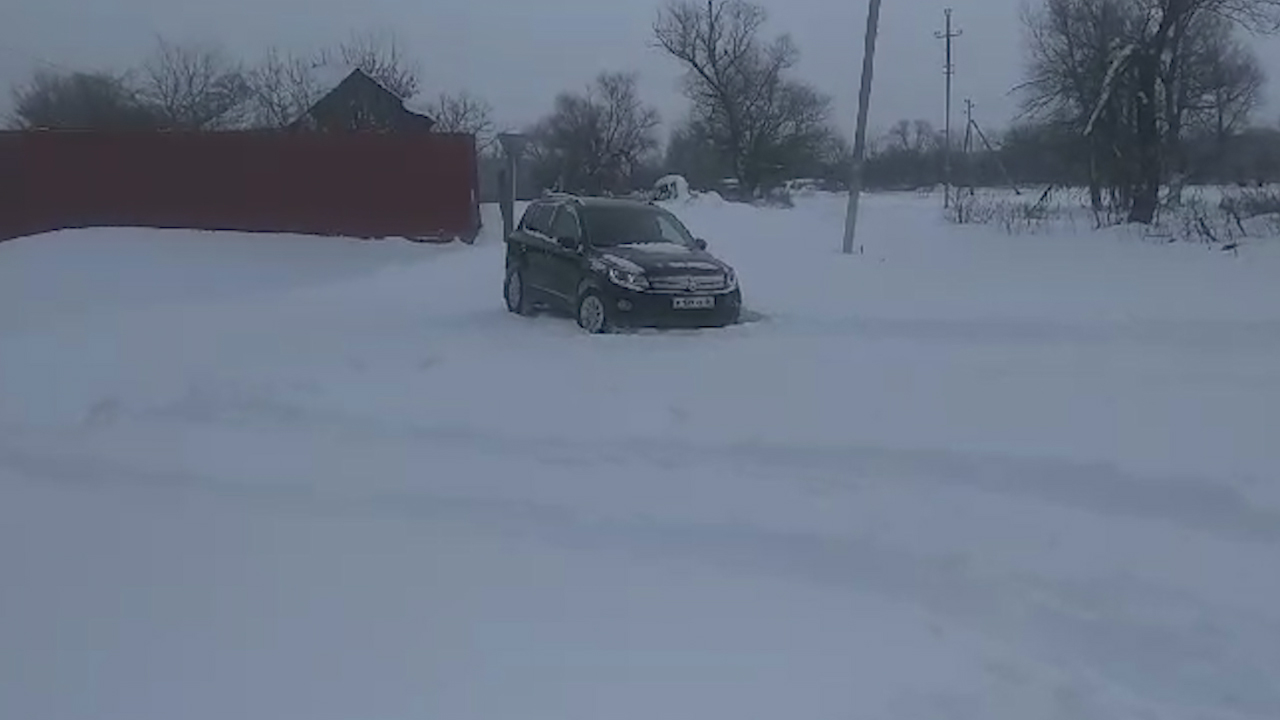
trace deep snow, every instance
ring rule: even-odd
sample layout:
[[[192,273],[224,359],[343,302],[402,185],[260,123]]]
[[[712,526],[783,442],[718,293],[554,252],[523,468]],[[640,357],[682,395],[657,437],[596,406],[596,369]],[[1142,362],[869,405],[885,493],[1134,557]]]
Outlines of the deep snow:
[[[502,246],[491,236],[472,246],[132,230],[69,231],[0,245],[0,717],[160,719],[619,718],[1260,719],[1280,716],[1280,253],[1251,245],[1239,257],[1104,232],[1016,237],[940,224],[933,199],[889,194],[865,198],[859,256],[838,254],[842,199],[804,196],[793,210],[767,210],[703,200],[671,206],[737,270],[757,322],[723,330],[584,337],[568,319],[512,317],[501,307]]]

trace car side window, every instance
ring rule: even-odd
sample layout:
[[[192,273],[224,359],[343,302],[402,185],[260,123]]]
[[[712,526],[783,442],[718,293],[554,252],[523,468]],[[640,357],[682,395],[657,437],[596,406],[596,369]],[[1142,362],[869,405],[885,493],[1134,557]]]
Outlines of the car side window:
[[[570,208],[566,206],[560,208],[553,219],[552,230],[549,234],[555,239],[566,237],[581,241],[582,233],[576,213]]]
[[[544,235],[550,235],[551,215],[555,208],[545,203],[537,203],[529,207],[522,219],[521,228],[527,231]]]
[[[526,209],[522,216],[518,226],[522,230],[527,230],[531,229],[533,218],[538,209],[538,205],[529,205]]]
[[[552,221],[553,216],[556,211],[556,206],[547,204],[542,206],[537,217],[537,230],[548,237],[551,237]]]

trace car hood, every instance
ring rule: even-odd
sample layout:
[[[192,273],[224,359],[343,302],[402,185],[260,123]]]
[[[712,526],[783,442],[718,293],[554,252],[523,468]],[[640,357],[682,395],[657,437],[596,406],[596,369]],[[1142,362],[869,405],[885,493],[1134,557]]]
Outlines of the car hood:
[[[708,252],[673,243],[646,243],[598,248],[600,260],[614,264],[626,271],[665,274],[711,272],[722,272],[729,269],[728,265],[716,258]]]

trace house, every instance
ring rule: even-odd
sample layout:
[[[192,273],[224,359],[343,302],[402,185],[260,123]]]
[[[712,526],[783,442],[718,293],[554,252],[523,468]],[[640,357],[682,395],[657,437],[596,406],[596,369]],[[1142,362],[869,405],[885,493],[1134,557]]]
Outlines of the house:
[[[427,115],[407,109],[404,101],[359,68],[341,68],[339,78],[329,91],[299,118],[289,125],[289,130],[316,130],[324,132],[378,131],[383,132],[429,132],[436,122]]]

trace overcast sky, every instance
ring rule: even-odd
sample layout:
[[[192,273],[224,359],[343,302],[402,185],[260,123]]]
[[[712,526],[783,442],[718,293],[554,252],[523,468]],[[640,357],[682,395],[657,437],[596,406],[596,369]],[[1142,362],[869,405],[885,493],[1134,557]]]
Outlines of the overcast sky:
[[[633,70],[641,73],[643,94],[671,121],[681,119],[685,106],[679,95],[680,68],[651,46],[651,25],[662,0],[3,0],[0,4],[0,85],[22,80],[40,63],[63,67],[118,68],[138,62],[159,34],[177,41],[216,42],[250,60],[271,45],[302,51],[341,39],[353,31],[393,31],[424,66],[424,94],[466,89],[491,101],[502,125],[520,127],[547,112],[557,91],[582,87],[602,70]],[[1017,107],[1008,90],[1018,82],[1022,50],[1019,11],[1023,0],[884,0],[871,123],[880,129],[899,118],[925,118],[942,124],[943,44],[932,35],[942,27],[944,6],[952,5],[962,36],[956,40],[956,112],[966,96],[976,101],[976,117],[990,128],[1006,125]],[[757,0],[770,10],[769,33],[790,32],[803,53],[797,73],[835,97],[841,126],[851,130],[867,0]],[[1280,68],[1280,40],[1259,42],[1264,69]],[[1280,119],[1280,77],[1271,79],[1266,121]],[[3,97],[0,106],[7,115],[10,99]]]

